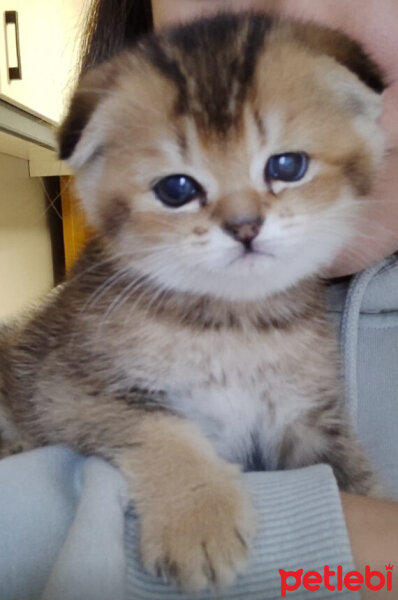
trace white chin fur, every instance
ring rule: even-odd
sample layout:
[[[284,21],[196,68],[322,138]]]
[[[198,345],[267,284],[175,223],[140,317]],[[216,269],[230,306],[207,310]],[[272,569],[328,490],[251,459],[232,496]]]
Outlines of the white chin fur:
[[[238,264],[233,268],[218,272],[210,272],[197,267],[190,270],[181,268],[169,273],[165,272],[153,278],[163,287],[176,291],[202,295],[208,295],[221,299],[232,301],[254,301],[263,299],[288,288],[295,284],[300,280],[313,275],[325,266],[325,262],[317,261],[310,265],[296,260],[287,265],[282,260],[269,257],[259,257],[256,264],[250,269],[239,268]]]
[[[332,238],[321,244],[315,238],[274,256],[248,255],[231,261],[230,254],[228,260],[218,261],[218,265],[198,264],[197,260],[191,264],[176,253],[172,252],[154,267],[151,259],[152,269],[146,268],[145,261],[134,265],[143,274],[149,275],[164,288],[176,291],[201,295],[208,295],[221,299],[232,301],[257,301],[288,289],[302,280],[320,273],[322,269],[329,265],[342,247],[345,237]]]

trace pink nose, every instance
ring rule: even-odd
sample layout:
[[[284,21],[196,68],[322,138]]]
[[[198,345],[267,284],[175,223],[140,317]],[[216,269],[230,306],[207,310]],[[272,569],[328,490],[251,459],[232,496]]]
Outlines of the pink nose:
[[[229,221],[224,224],[224,229],[226,233],[244,245],[248,247],[251,243],[258,235],[261,229],[264,220],[260,217],[250,218],[243,218]]]

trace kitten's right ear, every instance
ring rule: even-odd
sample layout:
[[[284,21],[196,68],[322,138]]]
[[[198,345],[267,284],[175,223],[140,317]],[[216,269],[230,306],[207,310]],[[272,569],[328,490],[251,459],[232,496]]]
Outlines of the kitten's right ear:
[[[115,80],[115,66],[111,63],[107,63],[90,71],[83,76],[72,98],[68,113],[58,131],[59,153],[60,159],[69,162],[72,167],[78,167],[85,163],[92,156],[98,152],[100,142],[96,136],[92,136],[82,144],[82,137],[98,107],[103,101],[112,87]]]

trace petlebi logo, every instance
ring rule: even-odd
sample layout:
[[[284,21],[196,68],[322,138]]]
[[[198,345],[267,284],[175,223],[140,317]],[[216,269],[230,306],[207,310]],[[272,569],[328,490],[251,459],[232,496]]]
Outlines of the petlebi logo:
[[[305,572],[302,568],[296,571],[287,571],[279,569],[281,581],[281,597],[285,598],[289,593],[303,588],[309,591],[318,591],[322,588],[329,591],[360,591],[365,588],[374,591],[378,591],[383,590],[392,591],[393,583],[392,577],[393,573],[394,565],[389,564],[385,566],[385,573],[377,570],[372,570],[370,566],[366,566],[364,575],[357,571],[351,571],[344,574],[342,566],[338,566],[336,570],[332,570],[329,566],[325,566],[322,572],[314,571]]]

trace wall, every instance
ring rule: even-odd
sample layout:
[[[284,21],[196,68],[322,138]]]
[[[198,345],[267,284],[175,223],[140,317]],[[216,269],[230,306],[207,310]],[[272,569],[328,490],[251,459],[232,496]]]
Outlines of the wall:
[[[45,195],[41,178],[29,178],[27,161],[0,153],[0,320],[14,316],[48,292],[53,287],[53,267],[50,232],[47,224]]]

